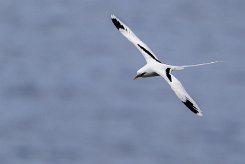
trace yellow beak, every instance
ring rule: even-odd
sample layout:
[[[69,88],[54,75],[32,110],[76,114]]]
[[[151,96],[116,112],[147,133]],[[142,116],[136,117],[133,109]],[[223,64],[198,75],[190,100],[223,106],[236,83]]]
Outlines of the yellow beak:
[[[138,76],[137,74],[134,78],[133,76],[133,80],[135,80],[141,76],[139,73]]]

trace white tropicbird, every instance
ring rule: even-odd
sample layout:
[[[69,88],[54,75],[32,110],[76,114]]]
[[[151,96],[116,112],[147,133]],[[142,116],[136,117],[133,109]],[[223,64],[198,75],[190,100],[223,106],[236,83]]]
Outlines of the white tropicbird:
[[[191,98],[184,88],[180,82],[176,77],[172,75],[172,71],[175,70],[181,70],[187,67],[193,67],[221,62],[223,61],[215,61],[207,63],[198,64],[192,65],[178,66],[168,65],[160,62],[160,61],[147,45],[138,38],[123,22],[114,15],[110,15],[113,23],[116,27],[129,41],[133,43],[136,47],[142,54],[146,61],[146,65],[145,65],[141,68],[138,70],[136,76],[132,79],[134,80],[140,77],[144,78],[146,77],[159,76],[159,75],[163,77],[168,83],[177,96],[191,111],[199,116],[203,115],[201,110],[198,106],[196,102]]]

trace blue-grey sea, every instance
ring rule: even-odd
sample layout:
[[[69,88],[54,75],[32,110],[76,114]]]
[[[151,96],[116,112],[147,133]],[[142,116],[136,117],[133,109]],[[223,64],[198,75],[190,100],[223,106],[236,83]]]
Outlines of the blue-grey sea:
[[[105,1],[99,0],[0,0],[0,164],[7,164],[189,164],[245,164],[245,158],[245,7],[245,0],[166,0],[158,1],[132,0],[119,1],[111,0]],[[160,77],[132,80],[138,69],[144,65],[144,58],[132,44],[120,34],[110,20],[110,14],[115,14],[129,26],[155,53],[162,62],[175,65],[193,64],[218,60],[224,60],[225,62],[201,67],[189,68],[173,73],[183,84],[188,92],[196,101],[204,114],[203,118],[196,116],[179,101],[166,82]]]

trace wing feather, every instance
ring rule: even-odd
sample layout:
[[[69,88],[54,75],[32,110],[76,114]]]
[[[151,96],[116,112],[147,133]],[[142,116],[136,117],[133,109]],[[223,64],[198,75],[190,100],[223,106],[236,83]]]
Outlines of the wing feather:
[[[180,81],[173,75],[172,76],[171,71],[168,70],[168,67],[165,72],[161,70],[157,69],[155,69],[155,72],[161,76],[167,81],[171,88],[175,93],[180,100],[188,107],[191,111],[199,116],[201,116],[203,115],[201,110],[198,106],[196,102],[191,98],[185,89],[182,85]]]
[[[147,63],[149,59],[153,59],[160,63],[161,63],[154,53],[151,50],[147,45],[143,42],[131,31],[129,27],[128,27],[118,18],[114,15],[111,15],[111,18],[113,23],[116,27],[129,41],[135,45],[137,49],[141,52],[144,57]]]

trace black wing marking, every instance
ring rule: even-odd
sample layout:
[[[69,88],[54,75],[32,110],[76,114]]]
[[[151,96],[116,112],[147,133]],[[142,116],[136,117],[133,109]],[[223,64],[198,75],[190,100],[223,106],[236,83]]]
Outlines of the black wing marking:
[[[187,99],[184,103],[184,101],[182,101],[193,113],[197,114],[198,112],[197,108],[196,108],[192,102]]]
[[[139,44],[137,44],[139,47],[151,57],[158,62],[161,63],[158,59],[155,58],[153,54],[149,52],[149,51]]]
[[[115,25],[118,30],[121,29],[122,29],[126,30],[124,26],[115,18],[112,18],[112,21],[114,25]]]
[[[175,93],[178,98],[186,105],[186,107],[190,109],[191,111],[199,116],[201,116],[203,115],[201,110],[198,106],[196,102],[191,98],[184,88],[181,83],[175,76],[171,74],[171,68],[167,70],[166,68],[165,72],[161,69],[155,69],[153,68],[156,73],[160,75],[167,81],[171,88]],[[170,80],[168,76],[167,78],[165,77],[169,75],[167,74],[171,75],[171,82],[168,80]],[[168,72],[169,70],[169,74]]]
[[[170,68],[167,68],[166,71],[166,75],[168,78],[170,82],[172,82],[172,78],[170,72]]]
[[[111,15],[111,19],[114,25],[115,25],[119,32],[120,32],[132,43],[133,43],[142,54],[146,61],[147,63],[149,59],[153,59],[158,62],[161,63],[156,56],[146,44],[142,41],[131,31],[129,27],[128,27],[119,19],[114,15]]]

